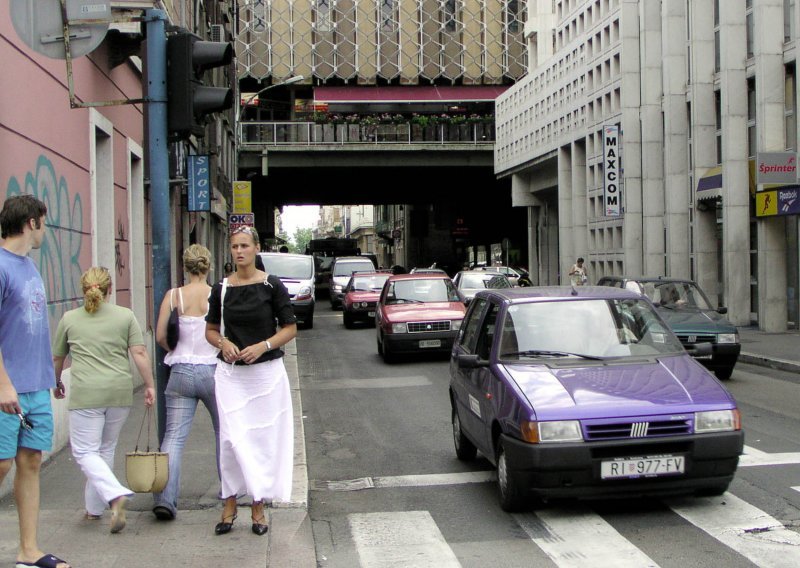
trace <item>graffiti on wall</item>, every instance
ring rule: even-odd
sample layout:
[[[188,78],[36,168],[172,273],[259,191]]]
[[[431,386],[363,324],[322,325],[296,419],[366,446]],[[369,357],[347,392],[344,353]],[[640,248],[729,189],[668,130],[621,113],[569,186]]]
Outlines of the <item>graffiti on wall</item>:
[[[125,263],[121,253],[121,249],[120,242],[126,240],[125,233],[125,227],[122,219],[117,219],[117,231],[115,247],[115,268],[118,275],[122,275],[125,268]]]
[[[45,238],[40,249],[31,252],[31,257],[37,265],[45,284],[51,321],[60,319],[63,312],[74,307],[76,299],[84,297],[80,287],[80,279],[82,272],[80,264],[80,256],[84,238],[89,236],[84,231],[81,195],[71,194],[65,178],[57,174],[52,162],[45,155],[40,155],[33,170],[26,173],[22,183],[14,176],[9,179],[6,190],[6,198],[22,194],[30,194],[44,202],[47,208],[46,227]]]

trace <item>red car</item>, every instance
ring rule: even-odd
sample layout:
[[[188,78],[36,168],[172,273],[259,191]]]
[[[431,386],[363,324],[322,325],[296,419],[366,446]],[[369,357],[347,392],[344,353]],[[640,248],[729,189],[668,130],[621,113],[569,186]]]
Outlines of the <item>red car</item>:
[[[391,276],[384,285],[376,310],[377,349],[387,363],[394,359],[397,354],[409,354],[427,352],[449,353],[460,328],[465,311],[464,299],[456,289],[451,279],[446,275],[423,273]]]
[[[374,323],[376,306],[384,284],[391,274],[389,273],[355,272],[344,289],[343,308],[343,317],[345,328],[351,329],[355,322]]]

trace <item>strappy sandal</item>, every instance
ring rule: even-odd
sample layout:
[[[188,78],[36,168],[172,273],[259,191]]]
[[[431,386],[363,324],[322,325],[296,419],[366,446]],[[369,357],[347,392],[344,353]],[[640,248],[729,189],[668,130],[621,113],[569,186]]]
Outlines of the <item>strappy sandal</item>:
[[[221,535],[229,533],[232,530],[234,522],[237,519],[238,515],[235,511],[232,515],[223,516],[222,521],[216,524],[214,529],[216,535]],[[230,521],[226,521],[226,519],[230,519]]]
[[[269,529],[263,507],[263,502],[257,502],[253,504],[256,505],[261,504],[261,513],[259,517],[255,517],[251,515],[252,523],[251,531],[255,534],[261,536],[267,533]]]

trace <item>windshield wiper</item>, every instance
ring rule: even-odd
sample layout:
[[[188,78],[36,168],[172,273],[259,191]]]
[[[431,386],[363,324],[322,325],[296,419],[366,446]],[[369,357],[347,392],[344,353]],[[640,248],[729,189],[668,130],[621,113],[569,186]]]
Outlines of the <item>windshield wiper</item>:
[[[521,351],[504,353],[500,357],[516,356],[535,357],[568,357],[572,356],[592,360],[603,360],[603,357],[576,353],[563,351],[543,350],[525,350]]]
[[[394,301],[398,303],[424,303],[423,301],[414,299],[406,298],[398,298],[394,300]]]

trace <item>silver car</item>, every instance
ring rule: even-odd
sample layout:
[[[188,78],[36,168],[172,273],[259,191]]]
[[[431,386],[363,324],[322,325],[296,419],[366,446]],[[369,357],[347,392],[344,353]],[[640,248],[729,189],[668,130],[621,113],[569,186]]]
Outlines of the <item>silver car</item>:
[[[477,293],[482,290],[492,288],[511,288],[513,287],[507,276],[499,272],[487,270],[473,270],[458,272],[453,280],[457,289],[465,299],[465,303],[468,305]]]

